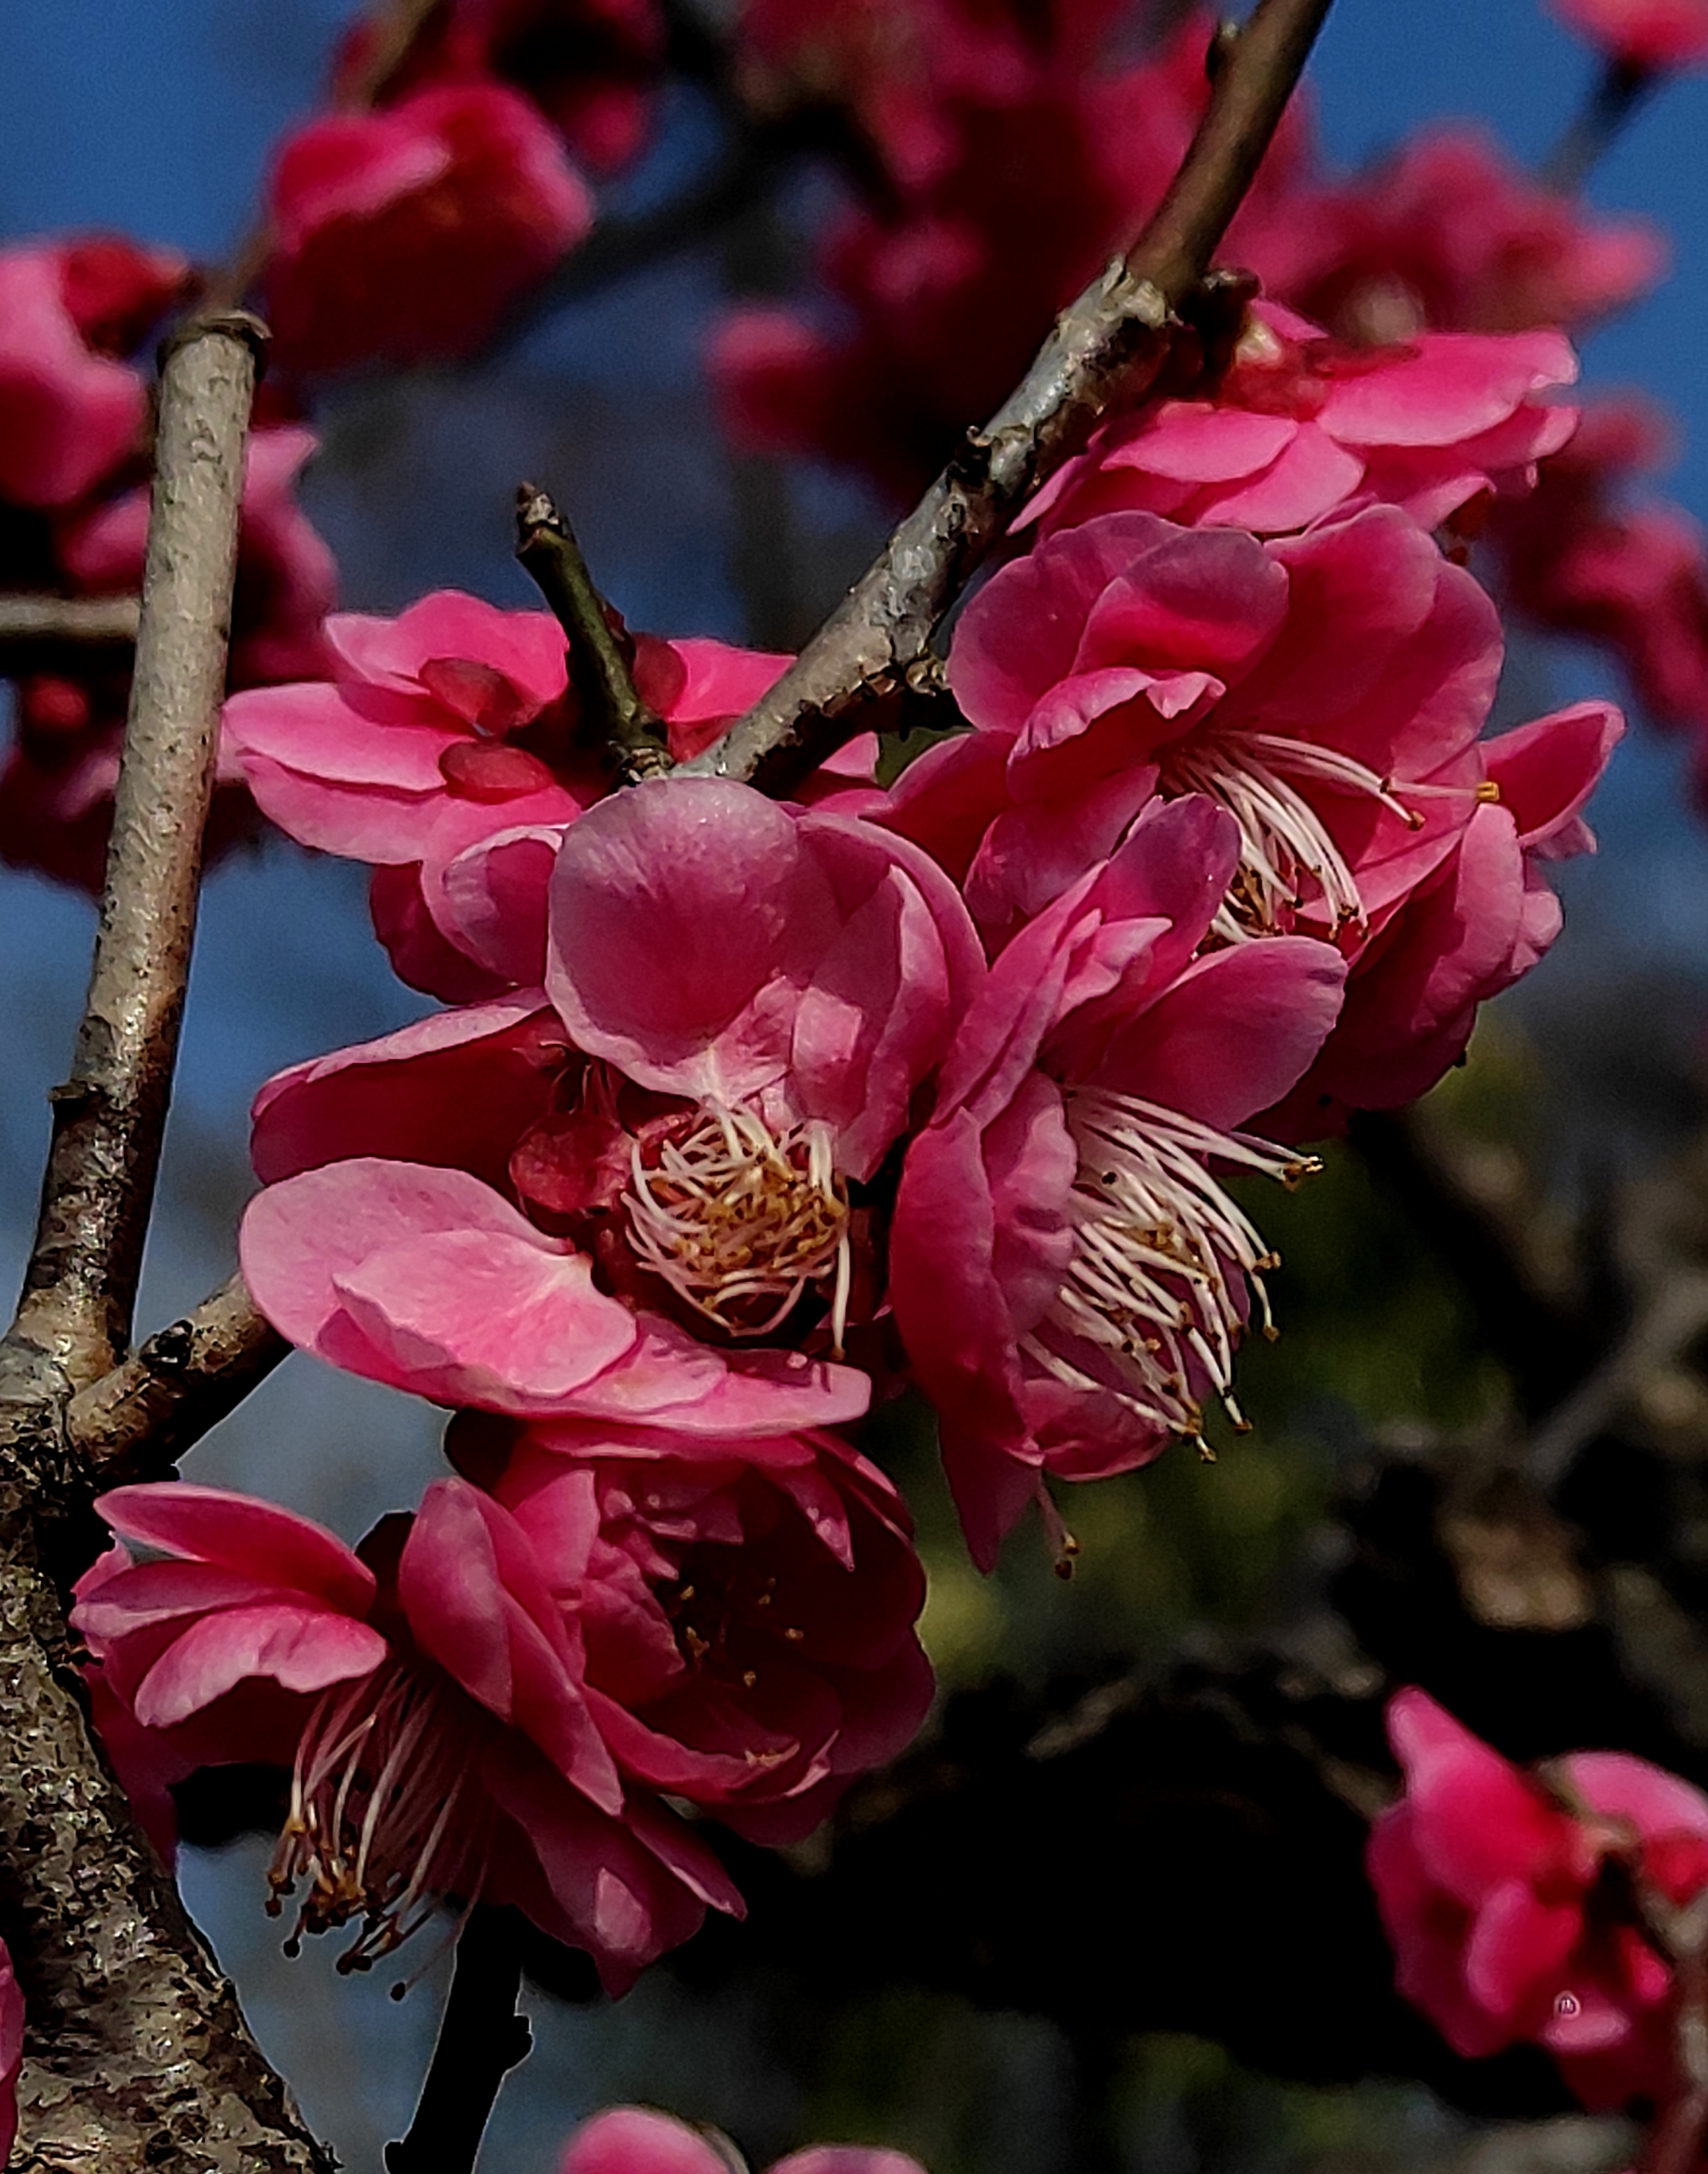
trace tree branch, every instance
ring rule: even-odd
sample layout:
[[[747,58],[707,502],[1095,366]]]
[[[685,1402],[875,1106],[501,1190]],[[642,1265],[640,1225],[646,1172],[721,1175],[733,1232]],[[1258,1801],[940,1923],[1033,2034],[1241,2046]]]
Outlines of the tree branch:
[[[241,314],[197,321],[171,344],[163,366],[154,493],[136,657],[99,934],[71,1079],[51,1093],[55,1119],[36,1237],[13,1334],[52,1356],[75,1389],[97,1380],[126,1349],[170,1090],[194,927],[203,828],[212,792],[235,567],[245,441],[263,327]]]
[[[171,1075],[193,923],[201,826],[209,798],[246,429],[261,327],[247,318],[215,318],[191,326],[165,355],[138,657],[95,962],[70,1087],[58,1090],[41,1225],[17,1321],[0,1347],[0,1921],[26,1997],[29,2051],[19,2088],[19,2165],[121,2174],[149,2165],[192,2166],[207,2174],[331,2174],[332,2162],[304,2130],[287,2090],[250,2039],[230,1987],[214,1966],[89,1733],[57,1586],[41,1552],[48,1518],[80,1495],[62,1425],[69,1393],[107,1370],[127,1337]]]
[[[168,1477],[180,1457],[250,1393],[289,1352],[290,1345],[257,1311],[240,1275],[233,1278],[193,1311],[155,1334],[127,1360],[72,1398],[66,1413],[67,1447],[108,1485]]]
[[[484,2132],[504,2078],[532,2049],[527,2020],[515,2012],[522,1977],[521,1947],[513,1912],[482,1905],[473,1910],[457,1944],[456,1969],[434,2054],[408,2136],[386,2146],[386,2174],[472,2174]]]
[[[39,668],[63,652],[107,647],[124,649],[135,644],[139,602],[134,596],[62,598],[46,594],[0,593],[0,677]]]
[[[538,587],[568,637],[566,660],[570,682],[581,702],[584,722],[595,726],[625,783],[667,775],[673,766],[665,725],[640,694],[611,624],[608,608],[600,596],[570,525],[549,494],[529,483],[517,489],[517,559]]]
[[[873,706],[906,690],[927,667],[932,632],[1021,503],[1089,437],[1096,424],[1117,400],[1131,402],[1154,384],[1168,354],[1173,316],[1199,280],[1268,144],[1331,0],[1261,0],[1244,30],[1218,44],[1221,62],[1208,111],[1180,171],[1139,241],[1065,311],[1020,387],[982,430],[974,431],[871,567],[778,684],[714,747],[684,767],[693,772],[751,780],[779,794],[789,792],[849,738],[873,723]]]

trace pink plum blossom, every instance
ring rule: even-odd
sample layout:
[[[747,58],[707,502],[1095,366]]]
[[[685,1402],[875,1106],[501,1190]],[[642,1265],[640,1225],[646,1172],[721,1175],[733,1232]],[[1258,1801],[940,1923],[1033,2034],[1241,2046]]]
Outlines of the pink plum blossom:
[[[87,1641],[108,1694],[184,1768],[241,1760],[292,1766],[290,1809],[270,1874],[275,1911],[302,1888],[295,1934],[359,1926],[340,1968],[365,1969],[399,1946],[446,1895],[516,1904],[548,1933],[590,1951],[611,1990],[623,1991],[646,1963],[695,1930],[707,1906],[740,1914],[740,1900],[705,1846],[651,1793],[626,1787],[590,1706],[576,1598],[586,1566],[559,1549],[548,1560],[508,1512],[462,1479],[435,1481],[413,1517],[386,1518],[356,1551],[295,1513],[214,1489],[177,1484],[121,1488],[97,1505],[121,1539],[80,1580],[73,1620]]]
[[[655,0],[454,0],[429,20],[386,83],[384,103],[430,84],[477,83],[495,78],[526,95],[563,133],[578,159],[604,172],[624,165],[644,147],[664,58],[665,24]],[[333,88],[335,103],[361,86],[381,34],[378,25],[365,19],[354,25],[340,44]]]
[[[563,827],[611,787],[601,746],[586,744],[566,668],[564,633],[548,613],[505,611],[457,592],[435,592],[392,620],[351,613],[326,621],[332,676],[235,696],[225,706],[225,745],[265,813],[300,842],[376,864],[375,921],[403,978],[454,1002],[539,980],[543,963],[545,884]],[[680,760],[697,754],[772,684],[789,660],[695,638],[671,642],[643,635],[634,642],[636,684],[670,726],[673,751]]]
[[[1708,0],[1550,0],[1555,15],[1605,51],[1614,62],[1641,70],[1661,70],[1694,66],[1708,56]]]
[[[691,2127],[669,2115],[637,2106],[606,2108],[581,2124],[572,2134],[558,2164],[557,2174],[746,2174],[745,2164],[722,2134]],[[903,2154],[871,2146],[817,2145],[790,2155],[774,2163],[766,2174],[924,2174],[916,2161]]]
[[[847,1421],[866,1408],[867,1379],[838,1362],[846,1326],[876,1305],[870,1209],[858,1196],[901,1133],[983,971],[976,938],[954,887],[918,849],[856,819],[779,807],[745,787],[678,777],[605,799],[568,828],[552,874],[546,988],[475,1005],[281,1075],[257,1102],[256,1163],[268,1184],[245,1217],[242,1257],[257,1301],[288,1337],[337,1364],[432,1398],[517,1415],[667,1424],[695,1434],[776,1433]]]
[[[1554,2056],[1570,2088],[1590,2106],[1616,2107],[1635,2097],[1665,2102],[1677,2085],[1672,1968],[1639,1920],[1632,1890],[1680,1906],[1708,1886],[1708,1798],[1681,1780],[1639,1759],[1611,1752],[1575,1752],[1529,1775],[1512,1766],[1419,1690],[1401,1690],[1388,1706],[1389,1735],[1407,1782],[1402,1800],[1378,1818],[1369,1841],[1367,1868],[1396,1956],[1397,1987],[1463,2055],[1484,2056],[1519,2041],[1540,2045]]]
[[[988,1568],[1004,1533],[1048,1474],[1095,1478],[1149,1463],[1176,1436],[1201,1436],[1206,1398],[1217,1396],[1242,1425],[1232,1393],[1232,1358],[1255,1300],[1267,1325],[1262,1277],[1275,1260],[1212,1174],[1212,1164],[1295,1181],[1308,1161],[1235,1129],[1288,1093],[1316,1055],[1338,1012],[1345,962],[1328,944],[1289,934],[1195,955],[1216,921],[1240,850],[1235,819],[1201,794],[1149,803],[1117,846],[1032,917],[1000,954],[956,1039],[931,1122],[912,1139],[902,1173],[890,1244],[891,1302],[916,1375],[939,1411],[945,1465],[975,1560]]]
[[[1424,527],[1435,527],[1487,493],[1521,491],[1534,483],[1538,460],[1559,450],[1576,427],[1576,409],[1545,404],[1541,397],[1576,378],[1576,360],[1564,337],[1549,331],[1503,335],[1424,333],[1403,346],[1351,349],[1274,303],[1255,304],[1230,366],[1208,397],[1165,400],[1112,421],[1047,484],[1030,511],[1048,533],[1107,511],[1149,510],[1188,526],[1221,525],[1269,535],[1303,528],[1349,500],[1366,496],[1400,506]]]
[[[1380,165],[1321,197],[1300,238],[1298,261],[1271,284],[1291,307],[1359,345],[1410,340],[1424,330],[1489,333],[1574,327],[1624,306],[1652,286],[1665,268],[1667,247],[1659,232],[1642,222],[1603,220],[1515,166],[1492,139],[1468,127],[1435,128],[1410,140]]]
[[[511,1511],[547,1560],[567,1552],[588,1564],[581,1603],[590,1706],[625,1777],[698,1805],[756,1841],[798,1841],[822,1822],[853,1777],[900,1752],[912,1739],[932,1701],[932,1677],[914,1629],[926,1590],[904,1503],[884,1474],[831,1436],[813,1435],[716,1441],[564,1422],[526,1429],[468,1412],[454,1423],[448,1447],[455,1463]]]
[[[143,250],[121,238],[93,237],[0,249],[0,500],[41,511],[66,509],[105,482],[137,451],[149,411],[149,389],[142,373],[122,359],[188,288],[188,267],[176,255]]]
[[[988,944],[996,949],[1114,848],[1151,798],[1204,792],[1237,822],[1240,859],[1212,925],[1212,942],[1233,946],[1293,933],[1336,944],[1354,965],[1343,1021],[1322,1061],[1334,1073],[1311,1132],[1333,1128],[1339,1107],[1408,1099],[1429,1086],[1462,1047],[1478,1004],[1535,964],[1559,923],[1537,865],[1592,843],[1577,815],[1620,727],[1608,705],[1586,705],[1523,728],[1522,816],[1501,809],[1505,741],[1481,741],[1502,658],[1499,623],[1489,598],[1397,508],[1373,507],[1268,543],[1227,528],[1183,529],[1146,513],[1105,515],[1060,533],[1001,571],[965,610],[951,652],[949,682],[975,732],[932,749],[904,775],[884,820],[923,844],[959,879]],[[1474,917],[1461,912],[1473,870],[1484,890]]]
[[[1547,628],[1603,641],[1616,653],[1647,713],[1658,722],[1708,727],[1708,549],[1700,525],[1680,507],[1656,497],[1630,499],[1630,485],[1664,462],[1671,449],[1665,422],[1645,402],[1628,394],[1590,403],[1572,444],[1547,462],[1533,501],[1499,506],[1490,529],[1507,596],[1522,613]]]
[[[267,271],[268,312],[281,364],[295,371],[328,371],[371,361],[404,365],[466,355],[490,334],[502,313],[585,236],[593,221],[591,197],[554,132],[532,101],[498,83],[480,81],[423,89],[384,111],[328,115],[299,127],[278,152],[268,196],[273,248]]]

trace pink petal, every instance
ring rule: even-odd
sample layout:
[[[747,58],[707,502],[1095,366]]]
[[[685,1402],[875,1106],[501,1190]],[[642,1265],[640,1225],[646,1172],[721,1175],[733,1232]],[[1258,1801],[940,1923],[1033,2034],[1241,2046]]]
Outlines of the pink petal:
[[[132,1540],[195,1561],[218,1565],[281,1588],[293,1588],[352,1615],[365,1615],[376,1590],[373,1575],[349,1548],[324,1528],[298,1513],[259,1499],[186,1482],[132,1485],[112,1490],[96,1498],[95,1507],[113,1528]]]

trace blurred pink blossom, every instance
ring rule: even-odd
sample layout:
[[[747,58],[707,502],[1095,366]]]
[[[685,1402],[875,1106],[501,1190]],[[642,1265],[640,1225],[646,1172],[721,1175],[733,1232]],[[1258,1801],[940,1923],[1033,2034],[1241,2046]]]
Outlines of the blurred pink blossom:
[[[465,356],[493,332],[501,315],[584,237],[592,224],[592,200],[554,132],[531,101],[497,83],[478,82],[425,89],[381,111],[330,115],[304,124],[277,152],[268,197],[273,247],[266,274],[268,311],[280,365],[295,371],[327,371],[368,362],[403,366]]]
[[[1420,1690],[1404,1690],[1389,1703],[1389,1735],[1406,1777],[1404,1797],[1376,1821],[1368,1847],[1368,1869],[1396,1955],[1397,1986],[1462,2055],[1486,2055],[1518,2041],[1540,2045],[1554,2057],[1570,2088],[1589,2106],[1615,2107],[1635,2097],[1665,2102],[1677,2085],[1672,1968],[1638,1920],[1631,1886],[1678,1906],[1708,1886],[1708,1798],[1678,1778],[1636,1758],[1609,1752],[1576,1752],[1528,1775],[1512,1766]]]

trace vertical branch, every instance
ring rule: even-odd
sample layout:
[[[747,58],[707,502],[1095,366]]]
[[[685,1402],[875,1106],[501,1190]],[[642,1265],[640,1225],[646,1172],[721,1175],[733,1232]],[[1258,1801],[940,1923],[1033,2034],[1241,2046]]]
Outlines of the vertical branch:
[[[521,1981],[520,1948],[511,1912],[480,1905],[473,1911],[457,1944],[455,1973],[431,2063],[408,2136],[386,2146],[386,2174],[473,2174],[484,2131],[504,2078],[531,2050],[531,2031],[527,2020],[515,2012]]]
[[[245,442],[262,330],[253,318],[232,316],[199,321],[178,337],[164,359],[154,484],[134,674],[95,960],[70,1079],[53,1092],[53,1133],[35,1245],[14,1335],[51,1357],[75,1387],[95,1380],[127,1348],[175,1064],[195,917],[203,828],[211,797],[235,569]]]

